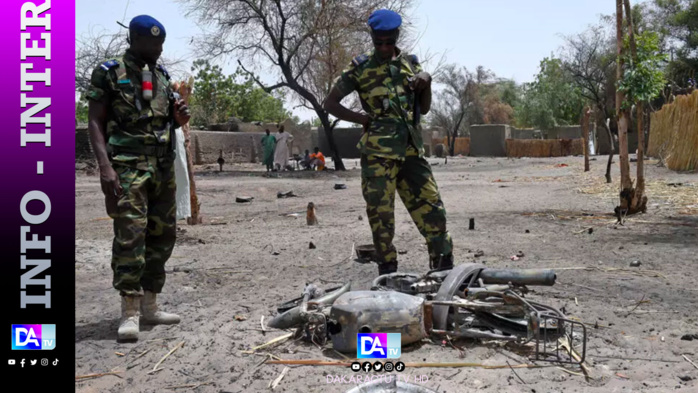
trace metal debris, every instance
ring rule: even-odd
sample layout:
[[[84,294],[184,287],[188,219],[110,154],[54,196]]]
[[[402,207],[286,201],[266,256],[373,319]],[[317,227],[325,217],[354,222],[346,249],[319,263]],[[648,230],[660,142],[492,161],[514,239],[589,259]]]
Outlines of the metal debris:
[[[500,340],[522,344],[533,343],[535,347],[534,360],[579,364],[583,363],[586,353],[587,330],[583,323],[565,318],[564,311],[523,298],[528,285],[555,285],[556,272],[546,269],[488,269],[480,264],[461,264],[451,270],[430,272],[424,275],[409,273],[394,273],[380,276],[373,281],[371,291],[349,292],[347,286],[321,297],[316,293],[317,287],[308,284],[301,299],[291,303],[296,305],[274,318],[268,326],[280,328],[300,327],[313,342],[323,344],[327,338],[331,339],[334,349],[344,353],[356,351],[356,333],[401,333],[403,344],[413,343],[427,337],[463,337]],[[562,351],[555,341],[565,337],[572,347],[580,347],[582,352]]]

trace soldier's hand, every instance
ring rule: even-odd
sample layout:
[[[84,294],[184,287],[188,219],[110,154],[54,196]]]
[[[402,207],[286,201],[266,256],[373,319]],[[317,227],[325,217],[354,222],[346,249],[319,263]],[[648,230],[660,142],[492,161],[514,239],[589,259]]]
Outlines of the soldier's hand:
[[[367,132],[370,125],[371,119],[371,117],[365,114],[361,114],[361,120],[359,124],[361,124],[363,127],[363,133]]]
[[[191,115],[188,106],[181,100],[179,100],[174,103],[174,117],[177,122],[180,126],[185,124],[189,122]]]
[[[429,87],[430,87],[432,80],[431,75],[426,72],[421,72],[416,74],[413,81],[413,87],[414,91],[418,93]]]
[[[123,190],[120,183],[119,177],[115,170],[110,166],[106,166],[100,169],[100,177],[101,187],[103,192],[105,196],[110,197],[118,197],[122,195]]]

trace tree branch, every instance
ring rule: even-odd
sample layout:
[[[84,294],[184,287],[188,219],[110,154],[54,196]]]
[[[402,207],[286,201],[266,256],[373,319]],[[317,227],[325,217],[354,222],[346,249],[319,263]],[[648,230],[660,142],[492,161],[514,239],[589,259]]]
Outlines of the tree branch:
[[[288,87],[288,84],[284,82],[280,82],[274,85],[270,86],[265,86],[255,75],[255,74],[246,69],[240,60],[237,61],[239,65],[245,73],[249,75],[257,84],[261,88],[266,92],[269,93],[274,90],[283,87]]]

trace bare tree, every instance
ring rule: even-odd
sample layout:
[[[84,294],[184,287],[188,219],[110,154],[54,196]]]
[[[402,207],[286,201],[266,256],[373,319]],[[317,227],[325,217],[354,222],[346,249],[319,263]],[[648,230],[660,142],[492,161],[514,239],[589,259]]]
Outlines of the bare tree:
[[[488,117],[499,118],[496,109],[496,105],[492,105],[492,99],[496,89],[495,75],[489,70],[479,65],[474,73],[469,71],[464,67],[459,67],[453,63],[443,67],[436,82],[443,85],[443,89],[436,94],[436,98],[430,113],[430,124],[444,129],[447,134],[447,142],[450,154],[454,156],[455,139],[460,136],[468,135],[470,125],[484,123]]]
[[[444,86],[443,90],[436,94],[437,98],[434,103],[431,110],[431,121],[432,125],[443,128],[446,132],[447,136],[447,144],[450,154],[454,155],[455,140],[458,136],[466,134],[469,126],[473,110],[471,108],[476,98],[476,85],[474,79],[474,75],[468,71],[464,66],[462,69],[453,64],[444,67],[442,75],[436,81]]]
[[[583,33],[566,37],[566,45],[562,53],[565,68],[571,75],[575,84],[580,90],[582,96],[594,105],[597,116],[597,123],[601,123],[606,130],[610,147],[610,151],[605,175],[607,183],[611,183],[611,166],[615,148],[613,135],[606,119],[611,118],[615,91],[615,78],[614,73],[615,69],[614,44],[609,37],[609,33],[603,25],[591,27]]]
[[[127,39],[127,34],[126,30],[111,32],[104,30],[91,29],[76,40],[75,80],[76,84],[76,91],[82,94],[89,88],[92,71],[101,63],[108,59],[121,57],[129,46]],[[183,59],[173,59],[166,57],[161,57],[159,63],[164,65],[173,78],[182,72],[180,68],[183,63]]]
[[[123,54],[128,47],[126,40],[126,33],[111,33],[104,30],[99,31],[92,29],[77,39],[76,44],[75,76],[76,90],[82,94],[89,87],[92,72],[99,64],[107,59],[117,57]]]
[[[366,22],[371,12],[379,8],[389,8],[403,15],[412,7],[412,0],[287,0],[179,0],[188,5],[188,14],[196,17],[202,25],[207,26],[210,30],[196,43],[202,52],[213,58],[235,55],[241,67],[253,77],[258,85],[269,92],[282,88],[291,90],[302,105],[315,111],[327,136],[336,169],[344,170],[344,166],[338,153],[332,133],[336,121],[331,123],[328,113],[321,107],[333,81],[352,58],[365,50],[370,42],[367,32]],[[276,83],[266,84],[253,74],[252,66],[273,70],[278,78]]]

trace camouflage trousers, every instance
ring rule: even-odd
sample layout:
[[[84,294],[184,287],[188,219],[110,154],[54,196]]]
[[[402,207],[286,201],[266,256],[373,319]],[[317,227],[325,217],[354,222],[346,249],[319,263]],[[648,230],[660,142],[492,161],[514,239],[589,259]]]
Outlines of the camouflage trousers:
[[[362,192],[367,205],[367,215],[372,232],[374,245],[381,263],[397,262],[397,253],[393,243],[395,228],[394,210],[396,190],[410,214],[419,231],[426,241],[431,261],[438,261],[441,254],[445,256],[452,254],[452,241],[446,227],[446,212],[429,164],[424,158],[420,158],[417,151],[409,146],[404,161],[369,155],[361,155],[362,177]]]
[[[141,296],[144,290],[160,294],[165,282],[165,263],[170,257],[174,247],[176,238],[176,187],[174,171],[174,165],[165,167],[156,166],[146,170],[120,165],[116,161],[113,165],[119,176],[123,192],[120,197],[107,198],[107,209],[110,216],[114,221],[114,238],[112,252],[113,285],[122,295]]]

